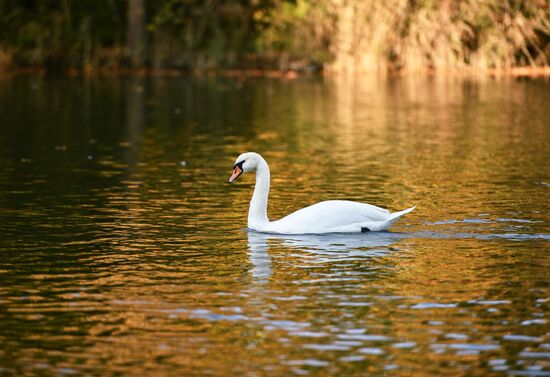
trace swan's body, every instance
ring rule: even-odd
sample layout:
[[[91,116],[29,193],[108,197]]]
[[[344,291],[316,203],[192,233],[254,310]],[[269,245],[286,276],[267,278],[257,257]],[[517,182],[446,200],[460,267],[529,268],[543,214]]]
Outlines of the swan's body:
[[[249,210],[248,219],[248,228],[256,231],[283,234],[299,234],[380,231],[388,229],[395,221],[403,215],[412,211],[415,207],[399,212],[391,213],[385,209],[364,203],[341,200],[332,200],[320,202],[296,211],[277,221],[269,221],[267,214],[267,207],[270,184],[270,172],[267,163],[259,154],[252,152],[242,154],[238,157],[234,166],[234,171],[229,181],[232,182],[245,172],[256,171],[256,183]]]

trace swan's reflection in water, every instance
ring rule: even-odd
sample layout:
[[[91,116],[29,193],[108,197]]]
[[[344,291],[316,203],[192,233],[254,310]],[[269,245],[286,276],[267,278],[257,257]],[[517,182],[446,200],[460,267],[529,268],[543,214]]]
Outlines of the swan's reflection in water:
[[[376,257],[385,255],[394,250],[390,246],[394,243],[404,238],[404,234],[399,233],[381,232],[361,234],[318,234],[296,235],[284,235],[256,232],[248,229],[248,244],[249,256],[252,267],[251,275],[258,283],[265,283],[270,277],[272,273],[271,257],[269,253],[270,244],[279,246],[297,252],[309,253],[314,255],[316,262],[320,263],[328,261],[352,259],[363,257]]]
[[[271,259],[268,252],[268,241],[271,235],[263,233],[254,232],[249,230],[248,233],[248,244],[249,256],[252,266],[252,275],[254,279],[261,283],[265,282],[271,275]]]

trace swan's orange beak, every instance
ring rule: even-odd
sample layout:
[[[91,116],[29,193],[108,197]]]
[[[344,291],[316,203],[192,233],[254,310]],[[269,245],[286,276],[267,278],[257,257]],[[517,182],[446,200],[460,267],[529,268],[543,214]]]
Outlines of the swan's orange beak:
[[[243,171],[240,167],[236,165],[233,170],[233,172],[230,178],[229,179],[229,183],[231,183],[237,179],[243,172]]]

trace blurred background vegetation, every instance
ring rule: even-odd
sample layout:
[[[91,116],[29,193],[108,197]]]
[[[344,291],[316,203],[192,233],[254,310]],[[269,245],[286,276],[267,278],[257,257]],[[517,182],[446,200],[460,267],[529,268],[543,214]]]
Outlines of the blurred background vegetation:
[[[414,71],[460,69],[482,70],[548,66],[550,59],[550,0],[312,0],[0,0],[0,69],[5,71],[27,67],[41,67],[51,71],[117,71],[130,68],[197,70],[226,69],[264,69],[286,71],[316,71],[323,68],[342,71],[401,70]]]

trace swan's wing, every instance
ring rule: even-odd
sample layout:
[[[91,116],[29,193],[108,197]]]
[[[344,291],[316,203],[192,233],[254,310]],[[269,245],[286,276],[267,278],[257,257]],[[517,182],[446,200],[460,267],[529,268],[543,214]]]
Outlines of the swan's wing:
[[[367,222],[386,221],[390,216],[390,211],[369,204],[349,201],[332,200],[321,202],[299,210],[277,221],[269,223],[269,231],[280,233],[312,233],[357,231],[348,227]]]

